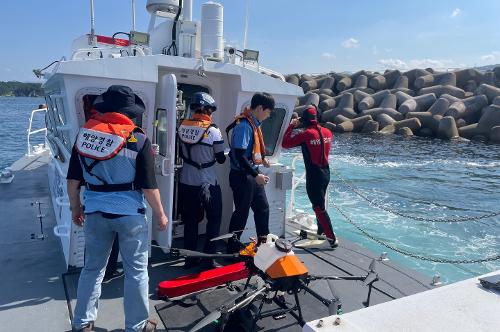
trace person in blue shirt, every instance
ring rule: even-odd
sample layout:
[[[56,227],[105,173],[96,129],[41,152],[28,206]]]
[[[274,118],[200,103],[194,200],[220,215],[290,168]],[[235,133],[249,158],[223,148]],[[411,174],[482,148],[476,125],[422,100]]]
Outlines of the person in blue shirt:
[[[264,140],[260,127],[261,123],[269,117],[275,106],[275,101],[269,93],[255,93],[251,100],[251,105],[227,128],[226,132],[232,131],[230,143],[230,160],[231,168],[229,176],[230,186],[233,192],[233,200],[235,208],[231,218],[229,232],[237,232],[238,239],[241,235],[240,231],[245,228],[250,208],[253,212],[257,236],[260,241],[269,234],[269,206],[264,188],[269,181],[269,177],[259,172],[259,165],[270,167],[265,158],[266,153]],[[237,242],[231,239],[228,243],[228,253],[236,252],[240,249]]]

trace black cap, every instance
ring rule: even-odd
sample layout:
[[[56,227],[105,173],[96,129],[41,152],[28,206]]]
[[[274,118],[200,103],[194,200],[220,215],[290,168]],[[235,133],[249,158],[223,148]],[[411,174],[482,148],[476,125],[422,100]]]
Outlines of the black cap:
[[[124,114],[130,118],[134,118],[144,113],[145,109],[144,105],[140,101],[129,87],[121,85],[113,85],[108,88],[108,90],[101,95],[102,101],[95,103],[94,108],[101,113],[114,112]]]

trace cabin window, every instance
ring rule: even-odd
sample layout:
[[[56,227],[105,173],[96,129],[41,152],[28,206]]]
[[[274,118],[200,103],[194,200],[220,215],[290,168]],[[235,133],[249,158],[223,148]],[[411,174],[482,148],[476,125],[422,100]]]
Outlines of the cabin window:
[[[271,113],[270,117],[263,121],[261,128],[263,134],[266,147],[266,155],[269,156],[273,155],[275,151],[283,123],[283,121],[286,115],[286,110],[283,108],[276,108]]]
[[[53,154],[55,158],[59,159],[61,162],[65,162],[66,159],[63,152],[61,150],[62,143],[61,132],[58,128],[59,121],[55,120],[57,116],[56,111],[57,106],[55,106],[54,98],[47,96],[46,98],[47,110],[45,114],[45,122],[47,130],[47,140],[51,148]]]
[[[167,155],[168,138],[167,109],[158,108],[156,112],[156,135],[155,140],[159,147],[159,154],[163,156]]]
[[[54,95],[50,95],[46,98],[47,102],[49,117],[53,123],[53,134],[55,138],[59,139],[69,152],[71,149],[71,144],[68,133],[69,128],[66,124],[66,115],[65,113],[63,96],[58,94]]]

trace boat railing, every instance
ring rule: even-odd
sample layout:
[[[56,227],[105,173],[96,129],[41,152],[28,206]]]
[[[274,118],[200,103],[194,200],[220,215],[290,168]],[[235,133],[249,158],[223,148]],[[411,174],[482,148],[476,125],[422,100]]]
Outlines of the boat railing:
[[[258,68],[260,73],[263,74],[270,76],[274,78],[280,79],[280,80],[285,82],[285,78],[282,74],[278,72],[265,67],[259,66],[259,68]]]
[[[296,192],[300,185],[304,185],[306,181],[306,174],[305,170],[301,173],[297,173],[297,169],[296,164],[298,160],[304,160],[302,154],[296,154],[292,160],[291,167],[293,171],[292,183],[292,187],[290,191],[290,197],[288,205],[286,211],[286,220],[297,224],[301,226],[301,228],[305,228],[316,231],[317,227],[315,220],[315,215],[307,212],[301,209],[296,209]]]
[[[84,60],[104,58],[108,57],[115,58],[130,56],[144,56],[153,54],[151,48],[133,45],[126,47],[106,47],[84,48],[76,50],[71,56],[71,60]]]
[[[27,137],[27,156],[31,156],[39,154],[46,150],[47,148],[45,141],[42,144],[32,145],[31,140],[31,136],[35,134],[43,132],[45,137],[47,133],[47,129],[46,127],[37,129],[36,130],[32,130],[34,116],[37,113],[43,112],[45,114],[47,110],[47,108],[40,108],[42,109],[38,109],[32,110],[30,117]]]

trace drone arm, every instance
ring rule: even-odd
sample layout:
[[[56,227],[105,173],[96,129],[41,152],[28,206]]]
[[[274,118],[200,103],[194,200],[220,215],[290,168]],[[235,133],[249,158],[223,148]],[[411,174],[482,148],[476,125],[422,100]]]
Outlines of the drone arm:
[[[201,252],[188,250],[186,249],[171,248],[170,253],[170,255],[176,258],[182,257],[197,258],[237,258],[239,257],[239,253],[231,254],[209,254]]]
[[[311,275],[309,276],[308,277],[308,281],[319,280],[358,280],[363,281],[365,280],[367,276],[319,276]]]
[[[308,293],[317,299],[321,302],[326,306],[329,306],[334,302],[339,300],[336,298],[332,300],[327,299],[323,297],[319,294],[310,288],[302,281],[301,282],[301,287]]]

